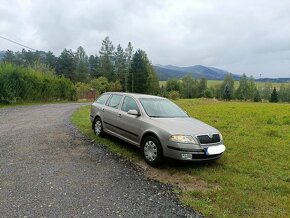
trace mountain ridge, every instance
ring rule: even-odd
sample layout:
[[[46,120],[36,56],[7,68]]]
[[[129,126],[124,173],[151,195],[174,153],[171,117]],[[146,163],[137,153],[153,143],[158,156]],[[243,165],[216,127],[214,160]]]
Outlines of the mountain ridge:
[[[224,70],[212,67],[208,67],[201,65],[197,65],[184,67],[180,67],[172,65],[155,65],[153,66],[156,72],[159,79],[160,80],[166,80],[171,78],[175,78],[180,79],[186,75],[191,74],[194,78],[199,79],[203,77],[209,80],[223,80],[225,77],[229,72]],[[233,74],[233,76],[234,80],[238,80],[242,76],[235,74]]]
[[[163,65],[157,64],[152,66],[154,67],[154,68],[160,81],[164,81],[173,78],[180,79],[185,76],[189,74],[193,76],[195,79],[199,79],[203,77],[209,80],[223,80],[225,77],[229,72],[225,70],[214,67],[208,67],[201,65],[197,65],[184,67],[180,67],[172,65]],[[263,78],[255,79],[255,81],[260,82],[274,82],[281,83],[290,82],[290,77],[288,78],[283,77],[279,78]],[[237,74],[232,74],[234,80],[239,80],[242,76]]]

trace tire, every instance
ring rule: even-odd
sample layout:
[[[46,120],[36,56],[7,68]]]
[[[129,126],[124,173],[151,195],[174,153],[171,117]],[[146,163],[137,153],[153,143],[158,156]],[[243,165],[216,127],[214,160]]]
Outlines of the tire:
[[[160,166],[163,160],[163,155],[162,148],[159,141],[154,137],[150,136],[146,137],[142,144],[142,154],[147,164],[148,164],[153,167]]]
[[[94,122],[93,128],[94,130],[95,135],[99,136],[103,136],[104,135],[102,122],[100,118],[98,117],[97,117]]]

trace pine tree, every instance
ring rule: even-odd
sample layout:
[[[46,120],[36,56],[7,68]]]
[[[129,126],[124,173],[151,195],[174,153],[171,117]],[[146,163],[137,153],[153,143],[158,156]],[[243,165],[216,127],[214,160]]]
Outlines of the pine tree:
[[[147,56],[145,52],[139,49],[135,53],[132,60],[129,71],[128,82],[128,90],[132,92],[141,93],[154,93],[159,89],[159,85],[157,77],[155,72],[152,66],[149,61]]]
[[[234,98],[234,82],[232,74],[227,74],[227,75],[224,80],[221,86],[219,93],[217,93],[217,96],[220,96],[220,98],[226,99],[224,98],[224,95],[225,97],[224,93],[227,88],[228,95],[227,93],[226,97],[227,96],[226,100],[230,100]],[[229,87],[226,88],[226,86],[227,86]]]
[[[116,79],[114,75],[114,47],[108,36],[103,40],[102,44],[100,52],[99,50],[100,55],[99,60],[99,68],[101,75],[106,77],[110,81],[114,80]]]
[[[126,68],[125,82],[124,87],[126,92],[131,90],[128,90],[128,83],[130,67],[132,61],[133,55],[133,47],[131,43],[132,42],[129,42],[127,48],[125,49],[126,61],[126,66],[127,70]]]
[[[115,73],[116,78],[120,81],[122,86],[122,90],[125,91],[125,87],[127,74],[126,57],[126,55],[119,43],[116,50],[114,53]]]
[[[74,55],[72,51],[70,50],[64,49],[58,58],[57,61],[56,73],[59,75],[63,75],[68,78],[74,82],[77,82],[77,77],[76,79],[75,73],[76,65]]]
[[[91,78],[96,78],[100,75],[99,70],[99,59],[97,55],[93,56],[95,55],[90,55],[89,60],[88,58],[89,72]]]
[[[271,102],[278,102],[279,98],[278,100],[278,94],[276,89],[275,86],[271,94],[270,101]]]
[[[231,88],[229,83],[228,82],[225,86],[223,93],[223,99],[227,100],[231,100],[232,99],[232,95],[231,92],[232,94]]]
[[[81,82],[86,82],[88,79],[88,74],[89,76],[88,69],[88,58],[85,51],[83,47],[79,46],[74,56],[75,58],[76,67],[75,72],[76,81]]]

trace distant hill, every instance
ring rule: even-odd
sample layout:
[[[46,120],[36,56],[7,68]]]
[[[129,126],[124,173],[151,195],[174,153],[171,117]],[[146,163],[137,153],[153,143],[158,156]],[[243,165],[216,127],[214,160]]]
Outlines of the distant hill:
[[[155,65],[154,68],[156,71],[159,80],[167,80],[170,78],[175,78],[179,79],[183,77],[188,74],[191,74],[194,78],[199,79],[203,77],[209,80],[223,80],[228,73],[227,71],[216,68],[211,67],[207,67],[200,65],[191,66],[187,67],[179,67],[171,65],[164,65],[166,66],[160,65]],[[235,80],[239,80],[240,76],[238,75],[233,74],[234,81]]]

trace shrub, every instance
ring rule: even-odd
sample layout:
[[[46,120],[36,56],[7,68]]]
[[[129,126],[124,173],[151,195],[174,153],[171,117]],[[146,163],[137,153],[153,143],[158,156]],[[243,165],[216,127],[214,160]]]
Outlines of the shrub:
[[[168,97],[173,100],[179,99],[180,97],[180,93],[177,91],[171,91],[168,93]]]
[[[68,79],[64,77],[60,77],[56,76],[52,70],[46,70],[46,72],[41,71],[39,68],[17,66],[9,63],[0,63],[0,102],[13,103],[19,101],[39,101],[64,100],[74,100],[76,97],[76,92],[74,84]]]

